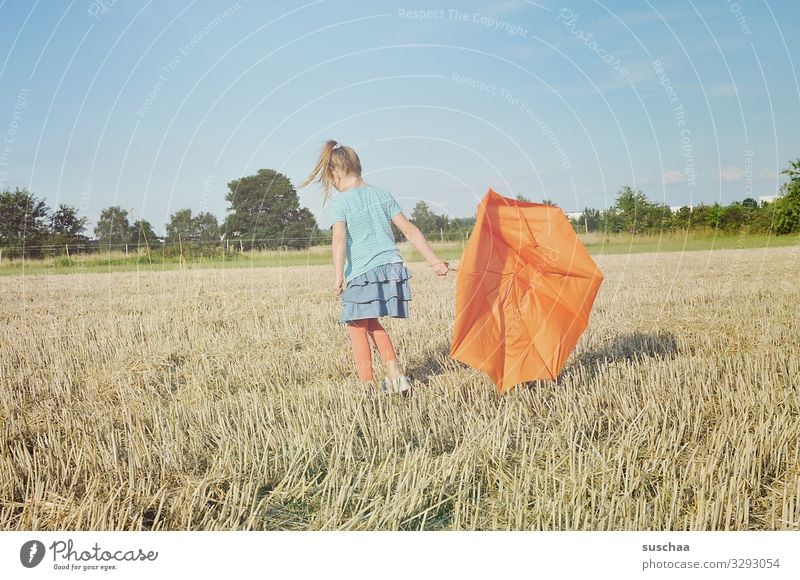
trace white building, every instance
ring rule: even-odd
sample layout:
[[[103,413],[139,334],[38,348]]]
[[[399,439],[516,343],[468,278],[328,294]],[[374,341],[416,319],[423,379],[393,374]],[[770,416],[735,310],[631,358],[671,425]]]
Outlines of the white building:
[[[771,203],[775,201],[776,199],[780,197],[780,195],[773,195],[769,196],[759,196],[759,206],[763,206],[766,203]]]
[[[689,205],[685,206],[669,206],[670,211],[673,213],[677,213],[683,207],[688,207],[690,211],[693,210],[693,205]]]

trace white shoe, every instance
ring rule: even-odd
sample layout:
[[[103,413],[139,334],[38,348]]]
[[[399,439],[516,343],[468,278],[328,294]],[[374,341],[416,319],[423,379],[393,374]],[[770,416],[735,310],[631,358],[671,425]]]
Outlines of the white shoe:
[[[410,391],[411,387],[408,379],[405,375],[401,375],[397,381],[398,392],[402,394],[406,394]]]
[[[402,374],[398,379],[391,381],[385,377],[381,384],[381,390],[385,393],[399,393],[404,395],[409,393],[411,386],[407,377]]]

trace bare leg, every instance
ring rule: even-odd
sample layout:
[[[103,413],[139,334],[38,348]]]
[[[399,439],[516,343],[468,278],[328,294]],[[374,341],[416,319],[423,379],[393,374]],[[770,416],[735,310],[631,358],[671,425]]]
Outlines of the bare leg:
[[[374,380],[371,359],[371,350],[368,339],[369,327],[367,320],[356,320],[350,322],[347,327],[348,333],[351,339],[354,362],[356,366],[360,381],[367,382]]]
[[[369,319],[369,324],[367,328],[367,332],[374,343],[384,364],[386,366],[388,379],[395,382],[401,375],[397,360],[397,356],[391,340],[388,334],[380,323],[378,318]]]

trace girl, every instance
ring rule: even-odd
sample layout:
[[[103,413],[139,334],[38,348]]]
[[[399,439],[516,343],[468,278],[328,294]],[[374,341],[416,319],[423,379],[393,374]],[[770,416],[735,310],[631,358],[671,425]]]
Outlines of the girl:
[[[316,180],[322,184],[326,202],[330,201],[334,274],[332,290],[335,296],[341,296],[343,304],[340,321],[347,325],[359,379],[366,384],[374,380],[369,339],[374,343],[387,370],[387,377],[381,385],[384,392],[407,393],[410,388],[408,380],[400,371],[392,341],[378,320],[381,315],[407,319],[411,295],[409,283],[410,275],[395,244],[391,223],[395,224],[405,237],[426,259],[435,274],[445,277],[450,266],[435,254],[418,228],[408,220],[393,197],[387,190],[368,184],[362,179],[360,159],[353,149],[329,139],[323,147],[319,160],[302,187]],[[331,185],[339,192],[331,196]]]

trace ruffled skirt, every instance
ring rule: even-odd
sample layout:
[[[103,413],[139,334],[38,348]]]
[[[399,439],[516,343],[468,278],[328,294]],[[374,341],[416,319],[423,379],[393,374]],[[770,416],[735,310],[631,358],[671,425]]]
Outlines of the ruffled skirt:
[[[343,306],[339,322],[345,323],[354,320],[387,316],[398,318],[407,318],[409,314],[409,302],[411,298],[411,290],[409,282],[411,276],[406,267],[401,263],[392,263],[377,266],[358,276],[349,281],[341,296],[343,302]]]

